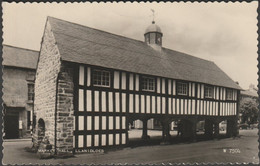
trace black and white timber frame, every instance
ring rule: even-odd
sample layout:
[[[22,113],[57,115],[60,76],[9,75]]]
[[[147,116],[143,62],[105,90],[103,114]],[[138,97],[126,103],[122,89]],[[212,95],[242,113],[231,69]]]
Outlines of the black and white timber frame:
[[[238,114],[239,95],[240,91],[236,89],[232,89],[214,85],[207,85],[213,87],[213,98],[204,98],[204,88],[207,84],[189,81],[179,80],[157,76],[153,76],[107,68],[81,64],[75,68],[77,74],[74,78],[74,114],[75,118],[74,137],[74,149],[84,149],[126,145],[128,142],[128,124],[132,121],[138,119],[145,119],[155,118],[159,119],[192,118],[194,117],[198,119],[214,118],[224,120],[231,118],[236,118]],[[110,72],[110,87],[97,86],[93,85],[92,76],[93,69],[105,70]],[[155,79],[155,91],[142,91],[140,79],[144,76],[150,77]],[[188,95],[178,95],[176,86],[179,82],[185,82],[188,86]],[[227,90],[232,91],[232,98],[227,100],[226,96]]]

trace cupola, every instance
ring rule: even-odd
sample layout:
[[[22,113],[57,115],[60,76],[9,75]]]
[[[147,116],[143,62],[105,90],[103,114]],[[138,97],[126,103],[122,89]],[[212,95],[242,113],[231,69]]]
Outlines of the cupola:
[[[162,34],[160,27],[154,23],[156,22],[154,21],[152,21],[152,23],[146,30],[144,35],[145,39],[145,42],[150,45],[155,45],[162,46],[162,40],[163,32]]]

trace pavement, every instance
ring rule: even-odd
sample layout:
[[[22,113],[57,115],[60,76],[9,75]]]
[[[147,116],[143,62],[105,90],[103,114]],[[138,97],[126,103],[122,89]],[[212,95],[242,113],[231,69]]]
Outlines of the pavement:
[[[76,154],[75,157],[64,159],[39,159],[37,154],[25,151],[26,147],[31,147],[31,140],[15,141],[4,141],[3,146],[4,147],[3,154],[3,164],[56,164],[133,164],[141,164],[182,163],[259,163],[258,156],[258,140],[257,129],[252,130],[240,130],[240,138],[223,138],[219,140],[214,140],[200,141],[192,143],[179,141],[169,145],[160,145],[157,137],[160,137],[161,132],[157,131],[148,131],[148,134],[152,135],[151,140],[149,145],[141,144],[143,146],[132,146],[117,150],[111,150],[104,153],[94,153]],[[136,137],[140,136],[141,130],[137,131],[130,131],[131,141],[132,139],[132,145],[141,141]],[[173,132],[172,135],[177,134]]]

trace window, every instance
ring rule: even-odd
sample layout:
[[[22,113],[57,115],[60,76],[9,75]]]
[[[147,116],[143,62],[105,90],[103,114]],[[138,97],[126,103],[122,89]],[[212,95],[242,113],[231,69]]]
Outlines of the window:
[[[34,99],[34,84],[28,84],[28,100],[33,101]]]
[[[146,77],[142,77],[142,90],[147,91],[155,91],[155,79],[154,78]]]
[[[226,89],[226,100],[232,100],[232,90],[230,89]]]
[[[93,70],[93,85],[97,86],[101,86],[108,87],[110,86],[110,73],[109,71],[101,70]]]
[[[179,82],[177,84],[177,91],[178,95],[187,95],[188,93],[188,88],[187,83]]]
[[[213,88],[214,87],[205,85],[204,92],[205,99],[206,98],[213,98]]]
[[[27,130],[30,130],[31,124],[31,111],[27,111]]]
[[[150,43],[150,38],[149,34],[146,34],[145,40],[146,38],[146,43]]]
[[[156,44],[157,44],[161,45],[162,43],[161,38],[161,34],[156,33]]]

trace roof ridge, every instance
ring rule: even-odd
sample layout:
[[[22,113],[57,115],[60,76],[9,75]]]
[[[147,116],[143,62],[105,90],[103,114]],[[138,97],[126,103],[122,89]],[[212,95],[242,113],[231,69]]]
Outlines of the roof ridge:
[[[162,47],[161,52],[156,51],[146,43],[146,42],[115,34],[83,25],[56,18],[48,16],[47,20],[50,22],[61,55],[62,60],[79,63],[101,66],[109,68],[113,68],[121,70],[125,68],[130,72],[136,72],[151,75],[155,75],[169,78],[199,82],[215,85],[228,87],[236,89],[241,89],[230,77],[217,66],[214,62],[174,50],[168,48]]]
[[[123,38],[129,40],[137,41],[143,44],[145,44],[145,42],[140,40],[135,39],[128,37],[116,34],[102,30],[91,27],[84,25],[78,23],[72,22],[58,18],[50,16],[47,16],[47,18],[55,19],[65,22],[79,26],[86,28],[87,28],[98,31],[104,33],[112,35]],[[162,49],[164,49],[168,50],[173,51],[184,54],[188,56],[189,56],[202,60],[209,62],[214,62],[209,60],[208,60],[198,57],[192,55],[179,51],[171,49],[166,47],[162,47]]]
[[[79,26],[92,29],[93,30],[99,31],[105,33],[116,36],[127,39],[128,40],[132,40],[137,41],[142,43],[146,43],[140,40],[135,39],[120,35],[110,32],[109,32],[102,30],[91,27],[84,25],[78,23],[72,22],[58,18],[50,16],[47,16],[48,18],[55,19],[65,22]]]
[[[11,47],[19,49],[21,49],[29,51],[38,52],[39,54],[40,51],[35,50],[27,48],[20,47],[16,46],[9,45],[7,44],[3,44],[3,46]]]

